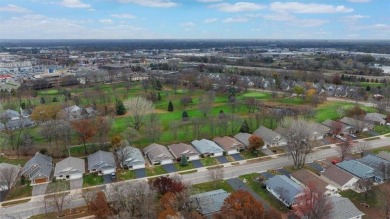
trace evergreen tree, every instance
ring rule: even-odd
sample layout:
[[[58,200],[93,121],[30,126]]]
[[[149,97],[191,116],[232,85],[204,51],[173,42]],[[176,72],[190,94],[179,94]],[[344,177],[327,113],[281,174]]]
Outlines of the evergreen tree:
[[[162,90],[162,85],[160,81],[158,79],[156,82],[156,90]]]
[[[22,109],[26,109],[26,105],[23,101],[20,106]]]
[[[182,116],[182,121],[188,121],[189,116],[187,112],[188,111],[183,111]]]
[[[42,104],[46,104],[44,103],[46,102],[44,97],[41,97],[40,99],[40,103]]]
[[[161,101],[162,98],[161,97],[160,91],[157,96],[157,100],[160,101]]]
[[[116,115],[122,115],[126,114],[126,109],[122,101],[121,100],[117,100],[116,103]]]
[[[58,100],[55,96],[52,101],[53,102],[58,102]]]
[[[370,91],[371,89],[369,85],[367,85],[366,90],[366,91]]]
[[[173,104],[170,100],[168,106],[168,111],[171,112],[175,111],[174,110]]]
[[[187,166],[188,164],[188,160],[186,156],[184,155],[183,154],[180,161],[180,165],[183,166]]]
[[[243,133],[249,133],[250,131],[249,125],[248,124],[246,120],[244,120],[243,125],[242,123],[241,127],[239,131]]]

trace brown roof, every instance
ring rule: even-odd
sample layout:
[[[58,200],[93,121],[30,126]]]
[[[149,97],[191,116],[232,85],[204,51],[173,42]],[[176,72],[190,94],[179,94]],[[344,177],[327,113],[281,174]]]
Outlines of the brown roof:
[[[181,156],[184,155],[184,154],[188,156],[195,155],[199,155],[199,154],[191,145],[182,143],[178,143],[180,144],[173,144],[168,146],[169,150],[171,151],[175,158],[183,157]]]
[[[244,145],[242,143],[235,139],[227,136],[223,136],[225,137],[217,137],[212,140],[217,143],[220,146],[226,151],[237,149],[245,148],[244,147]]]
[[[345,184],[354,177],[353,175],[339,168],[335,165],[330,165],[321,175],[336,183],[341,186],[342,186]]]
[[[330,184],[327,183],[323,180],[313,173],[305,169],[301,169],[290,174],[293,177],[303,184],[308,187],[314,186],[318,191],[322,193],[322,194],[326,192],[327,191],[326,187]]]

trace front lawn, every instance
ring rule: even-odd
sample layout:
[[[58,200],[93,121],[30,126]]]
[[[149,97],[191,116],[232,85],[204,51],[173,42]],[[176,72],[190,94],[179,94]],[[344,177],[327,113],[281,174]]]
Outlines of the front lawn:
[[[390,152],[390,146],[387,146],[383,147],[377,148],[370,150],[370,151],[375,154],[377,154],[381,152],[382,151]]]
[[[240,155],[245,159],[250,159],[260,157],[266,156],[263,152],[259,151],[256,152],[258,153],[254,153],[251,151],[247,150],[240,153]]]
[[[217,158],[209,157],[204,157],[206,158],[201,159],[201,161],[204,166],[208,166],[217,165],[219,162],[215,159]]]
[[[153,166],[147,167],[146,170],[147,176],[152,176],[165,174],[167,173],[165,169],[160,165],[155,165]]]
[[[381,135],[390,133],[390,126],[380,125],[375,125],[373,129],[373,131],[377,132],[377,133],[381,134]]]
[[[123,169],[125,170],[121,170],[117,172],[118,180],[121,181],[127,180],[134,179],[136,178],[135,171],[133,170],[129,170]]]
[[[181,163],[176,163],[174,164],[176,168],[178,171],[182,171],[189,170],[194,168],[192,163],[190,162],[189,161],[187,166],[183,166],[179,164]]]
[[[11,191],[8,195],[6,200],[18,199],[21,198],[30,197],[32,194],[32,186],[29,185],[30,182],[26,182],[26,185],[20,186],[22,185],[17,185],[14,187],[13,187]]]
[[[98,174],[91,174],[84,176],[83,181],[83,187],[87,187],[91,186],[102,185],[103,183],[103,177],[101,176],[96,175]]]
[[[221,181],[216,183],[215,185],[215,187],[213,182],[207,182],[199,184],[192,185],[192,189],[191,193],[194,194],[196,194],[211,191],[215,190],[222,189],[228,192],[234,192],[234,190],[225,180],[221,180]]]

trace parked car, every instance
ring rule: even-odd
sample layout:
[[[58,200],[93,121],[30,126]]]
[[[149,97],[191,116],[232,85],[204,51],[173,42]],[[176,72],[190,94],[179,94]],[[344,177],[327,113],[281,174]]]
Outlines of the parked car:
[[[114,172],[112,173],[111,174],[111,179],[114,180],[116,179],[116,173]]]
[[[354,138],[358,138],[357,137],[356,135],[351,133],[351,134],[348,135],[352,137]]]

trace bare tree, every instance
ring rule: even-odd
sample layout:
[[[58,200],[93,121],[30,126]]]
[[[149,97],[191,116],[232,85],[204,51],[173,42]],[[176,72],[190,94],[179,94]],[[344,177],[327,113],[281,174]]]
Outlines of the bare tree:
[[[367,201],[368,193],[372,188],[373,184],[371,180],[371,179],[367,178],[369,179],[360,179],[356,182],[355,187],[358,191],[360,191],[364,193],[364,200]]]
[[[82,194],[81,195],[88,207],[89,208],[91,202],[95,199],[97,192],[101,191],[100,190],[95,188],[88,188],[87,190],[87,188],[82,190]]]
[[[161,123],[157,115],[153,113],[152,113],[147,123],[146,124],[146,134],[148,138],[151,142],[159,141],[159,139],[161,135],[162,132]]]
[[[126,106],[130,116],[129,115],[132,127],[138,131],[144,123],[145,117],[149,114],[154,112],[154,104],[150,101],[142,97],[136,97],[131,99],[124,101],[124,105]]]
[[[133,153],[133,148],[125,146],[123,146],[123,147],[116,151],[117,158],[120,165],[123,170],[125,168],[126,160],[127,158],[128,160],[129,155]]]
[[[367,149],[368,151],[369,146],[369,142],[365,141],[360,141],[362,142],[358,142],[355,147],[356,147],[356,152],[360,153],[361,157],[365,156],[364,155],[364,153]]]
[[[129,141],[131,143],[140,139],[141,137],[140,133],[135,129],[131,127],[127,127],[129,128],[126,128],[124,132],[122,134],[123,139],[125,139]]]
[[[207,117],[208,114],[212,108],[213,107],[214,99],[215,96],[213,92],[208,92],[208,93],[200,97],[199,100],[198,108],[201,113],[202,113],[204,117]]]
[[[47,190],[47,195],[44,196],[45,205],[52,208],[57,211],[58,216],[62,216],[64,215],[64,211],[70,204],[72,200],[72,198],[69,194],[69,192],[64,192],[68,190],[69,190],[69,182],[67,181],[58,181],[55,183],[50,185]]]
[[[15,183],[18,177],[20,171],[20,167],[3,163],[0,169],[0,189],[5,193],[4,196],[5,198],[7,195]]]
[[[312,139],[312,131],[310,128],[310,122],[303,119],[298,118],[298,119],[285,118],[280,124],[279,133],[286,139],[287,143],[286,149],[288,154],[293,160],[295,168],[301,168],[304,166],[307,154],[311,152],[314,145],[316,145],[316,141]]]
[[[156,192],[150,188],[149,184],[145,181],[135,181],[128,184],[118,184],[114,185],[107,190],[107,197],[112,206],[118,213],[120,218],[156,218],[156,206],[155,202],[156,196]]]
[[[224,169],[223,165],[219,165],[221,166],[217,166],[208,168],[207,175],[208,173],[209,178],[212,183],[215,189],[217,185],[223,178],[224,176]]]
[[[347,137],[345,141],[339,145],[340,155],[341,155],[341,159],[344,160],[345,158],[351,150],[351,149],[355,144],[352,139]]]

